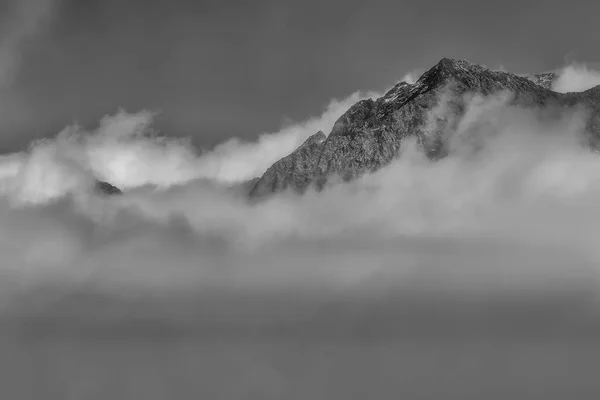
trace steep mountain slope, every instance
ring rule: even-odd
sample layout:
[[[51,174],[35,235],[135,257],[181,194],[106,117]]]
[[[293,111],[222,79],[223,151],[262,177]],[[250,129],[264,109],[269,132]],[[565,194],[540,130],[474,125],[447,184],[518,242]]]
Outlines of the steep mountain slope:
[[[494,71],[466,61],[444,58],[432,68],[423,74],[415,84],[400,82],[378,100],[368,99],[358,102],[339,118],[328,136],[320,132],[312,136],[294,152],[273,164],[256,183],[250,192],[250,197],[261,197],[280,190],[290,189],[301,192],[311,185],[321,188],[330,178],[337,176],[345,180],[353,179],[365,173],[375,171],[386,165],[397,156],[403,139],[415,135],[428,156],[434,160],[447,155],[447,149],[443,133],[457,124],[466,107],[466,94],[488,95],[500,92],[509,92],[512,96],[511,104],[527,107],[532,106],[550,106],[569,107],[581,104],[592,110],[588,128],[591,133],[590,144],[595,144],[595,138],[600,136],[600,86],[584,92],[562,94],[549,90],[557,76],[551,73],[522,76],[500,71]],[[439,110],[434,119],[428,117],[437,106]]]

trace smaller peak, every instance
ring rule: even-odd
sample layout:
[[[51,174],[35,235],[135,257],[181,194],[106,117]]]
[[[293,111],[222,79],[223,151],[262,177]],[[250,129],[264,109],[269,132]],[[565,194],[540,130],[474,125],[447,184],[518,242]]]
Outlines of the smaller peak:
[[[479,70],[486,69],[479,65],[466,60],[455,59],[444,57],[433,67],[439,70],[439,69],[455,71],[458,70],[472,70],[474,69]]]
[[[405,81],[400,81],[402,82],[398,82],[395,86],[394,84],[394,89],[406,86],[411,86],[411,84]]]
[[[104,181],[96,180],[95,182],[95,186],[94,188],[96,192],[102,195],[116,195],[123,194],[121,190],[115,186],[109,183]]]
[[[411,86],[413,85],[405,81],[401,81],[397,83],[390,89],[388,91],[384,97],[401,89],[407,87]]]
[[[384,96],[380,100],[387,102],[391,102],[402,96],[403,93],[411,88],[413,85],[405,81],[397,83],[394,87],[387,91]]]
[[[302,146],[309,146],[315,144],[319,144],[325,141],[326,140],[326,136],[323,131],[322,132],[321,130],[316,133],[312,135],[304,142]]]
[[[435,65],[423,74],[419,79],[416,84],[418,86],[432,87],[445,81],[447,78],[452,77],[456,78],[465,75],[471,75],[474,73],[478,73],[484,70],[484,68],[465,60],[460,60],[444,57]]]

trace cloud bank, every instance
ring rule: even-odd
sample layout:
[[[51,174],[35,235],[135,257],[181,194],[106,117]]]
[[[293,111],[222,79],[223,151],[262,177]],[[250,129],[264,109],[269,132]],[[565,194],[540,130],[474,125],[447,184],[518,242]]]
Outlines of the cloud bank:
[[[288,287],[302,288],[329,287],[346,292],[378,292],[377,286],[391,282],[377,277],[394,276],[393,283],[410,288],[417,276],[438,294],[448,291],[461,296],[467,293],[495,293],[501,297],[515,290],[550,292],[576,287],[596,288],[598,252],[594,239],[600,232],[595,221],[600,193],[600,159],[580,144],[585,110],[564,110],[559,114],[542,110],[524,110],[508,107],[506,97],[472,98],[466,113],[455,131],[449,133],[452,152],[447,158],[432,164],[421,152],[414,141],[407,140],[397,161],[388,167],[349,184],[336,185],[323,192],[310,192],[302,196],[285,193],[258,204],[250,204],[244,194],[234,189],[236,183],[259,175],[270,163],[285,154],[317,129],[327,130],[348,103],[355,102],[357,95],[343,101],[332,103],[320,118],[285,128],[279,133],[264,135],[255,143],[229,141],[208,152],[198,152],[187,141],[160,136],[153,132],[150,112],[129,114],[124,111],[104,118],[96,129],[88,131],[76,126],[63,130],[55,138],[33,143],[27,152],[5,155],[0,162],[1,224],[2,269],[15,276],[26,286],[46,280],[100,284],[111,290],[121,285],[168,290],[185,288],[196,290],[222,285],[263,292]],[[95,177],[107,180],[127,190],[124,196],[100,199],[89,190]]]

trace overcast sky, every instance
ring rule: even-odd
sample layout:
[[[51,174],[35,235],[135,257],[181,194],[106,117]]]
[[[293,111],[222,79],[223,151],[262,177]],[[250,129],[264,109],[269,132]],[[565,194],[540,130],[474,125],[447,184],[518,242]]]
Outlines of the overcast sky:
[[[276,131],[286,119],[298,121],[320,113],[331,98],[343,98],[358,90],[383,90],[414,69],[430,67],[443,57],[462,58],[516,72],[536,72],[558,67],[570,60],[596,62],[600,45],[600,2],[551,0],[538,1],[426,0],[391,1],[381,0],[218,0],[56,0],[46,10],[37,9],[45,0],[0,0],[0,44],[5,54],[0,63],[9,64],[12,70],[0,87],[0,151],[22,149],[33,137],[51,134],[75,120],[88,125],[121,107],[132,112],[145,108],[163,112],[158,119],[159,128],[170,135],[192,136],[197,144],[208,147],[233,135],[250,139],[263,132]]]

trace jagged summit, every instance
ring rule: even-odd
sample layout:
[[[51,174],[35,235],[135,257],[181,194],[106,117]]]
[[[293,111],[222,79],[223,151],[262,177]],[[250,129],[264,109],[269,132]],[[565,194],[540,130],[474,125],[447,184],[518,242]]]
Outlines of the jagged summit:
[[[257,182],[250,192],[251,197],[259,197],[290,188],[300,192],[313,185],[321,189],[332,175],[348,180],[378,169],[386,165],[397,156],[402,142],[406,137],[416,136],[430,159],[437,159],[447,154],[444,132],[458,122],[466,106],[464,93],[487,95],[499,92],[509,92],[512,96],[512,103],[523,107],[555,105],[569,107],[580,104],[589,108],[591,113],[588,129],[594,138],[600,136],[600,86],[584,92],[563,94],[552,91],[551,87],[558,76],[553,72],[523,76],[501,71],[492,70],[465,60],[444,58],[423,74],[414,84],[399,82],[381,98],[361,100],[348,109],[336,122],[328,137],[322,131],[312,136],[295,151],[273,164]],[[444,101],[444,114],[435,121],[427,121],[428,112]],[[599,141],[594,139],[590,143]]]
[[[547,84],[548,75],[534,75],[533,79],[502,71],[489,69],[465,60],[456,60],[447,58],[443,58],[441,61],[421,76],[416,85],[424,86],[429,89],[445,84],[452,81],[469,89],[483,94],[487,94],[503,90],[510,90],[517,94],[526,92],[541,97],[545,96],[550,89]]]

